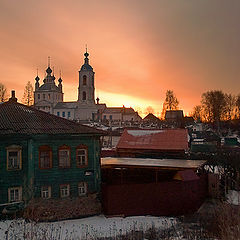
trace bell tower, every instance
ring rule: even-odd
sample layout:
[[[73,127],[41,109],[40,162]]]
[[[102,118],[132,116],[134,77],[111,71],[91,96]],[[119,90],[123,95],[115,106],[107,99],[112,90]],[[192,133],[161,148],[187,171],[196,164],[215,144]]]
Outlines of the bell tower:
[[[84,104],[95,104],[95,98],[94,94],[95,90],[94,81],[94,74],[95,74],[90,64],[89,66],[89,61],[88,57],[89,55],[86,48],[86,51],[84,55],[85,56],[84,63],[81,68],[79,72],[79,78],[78,97],[78,102]]]

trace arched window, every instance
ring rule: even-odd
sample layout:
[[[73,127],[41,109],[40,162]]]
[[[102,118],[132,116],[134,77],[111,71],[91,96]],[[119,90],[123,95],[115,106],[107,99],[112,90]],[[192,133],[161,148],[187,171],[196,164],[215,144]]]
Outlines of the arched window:
[[[87,92],[83,91],[82,98],[82,100],[86,100],[86,93]]]
[[[83,85],[87,85],[87,76],[85,74],[83,77]]]

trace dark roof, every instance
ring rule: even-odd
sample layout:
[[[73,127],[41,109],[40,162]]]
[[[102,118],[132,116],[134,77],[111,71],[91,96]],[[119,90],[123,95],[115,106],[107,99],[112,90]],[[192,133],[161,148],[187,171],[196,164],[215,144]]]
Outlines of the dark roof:
[[[160,119],[153,114],[151,113],[148,114],[148,115],[144,117],[143,121],[147,121],[160,122]]]
[[[54,109],[65,109],[66,108],[71,109],[75,109],[77,106],[77,102],[58,102],[54,107]]]
[[[49,91],[55,91],[59,92],[60,91],[58,87],[54,84],[45,83],[40,87],[38,87],[40,88],[36,90],[39,91],[40,89],[40,91],[44,90]]]
[[[81,68],[81,71],[85,71],[83,70],[89,71],[93,71],[93,67],[92,69],[91,65],[87,64],[83,64]]]
[[[166,120],[169,119],[180,119],[184,117],[183,114],[183,110],[167,110],[165,114],[165,118]]]
[[[117,113],[130,114],[134,114],[135,112],[133,108],[117,107],[108,107],[106,108],[105,108],[103,113]]]
[[[0,135],[13,134],[90,134],[105,135],[105,132],[91,127],[85,126],[75,122],[38,110],[32,107],[27,106],[13,101],[8,101],[0,105]]]
[[[116,147],[120,149],[140,149],[163,150],[188,150],[188,134],[186,129],[182,129],[148,130],[129,130],[125,129]]]

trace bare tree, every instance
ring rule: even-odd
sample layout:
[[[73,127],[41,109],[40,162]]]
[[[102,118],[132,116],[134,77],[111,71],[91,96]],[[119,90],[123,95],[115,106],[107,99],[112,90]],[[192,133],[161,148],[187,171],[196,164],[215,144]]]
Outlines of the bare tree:
[[[240,93],[236,98],[236,106],[238,114],[238,118],[240,118]]]
[[[207,121],[216,123],[219,127],[219,124],[220,120],[224,118],[225,113],[226,109],[226,104],[225,95],[222,91],[216,90],[212,91],[209,91],[205,93],[202,94],[202,98],[201,103],[202,101],[202,107]]]
[[[162,110],[161,117],[163,119],[165,118],[165,114],[167,110],[177,110],[178,108],[179,102],[177,98],[172,90],[167,90],[166,92],[166,96],[165,101],[164,101]]]
[[[29,80],[26,85],[24,90],[24,94],[22,100],[23,104],[27,104],[25,105],[29,106],[33,105],[34,100],[33,91],[33,87],[31,83],[30,82]]]
[[[201,105],[196,105],[193,110],[192,114],[191,114],[194,119],[194,120],[198,121],[202,121],[203,117],[202,113],[202,109]]]
[[[226,104],[225,109],[226,116],[226,120],[231,120],[235,117],[236,113],[236,97],[234,95],[230,94],[225,94],[225,100]]]
[[[7,90],[4,84],[0,83],[0,102],[5,102],[7,99]]]

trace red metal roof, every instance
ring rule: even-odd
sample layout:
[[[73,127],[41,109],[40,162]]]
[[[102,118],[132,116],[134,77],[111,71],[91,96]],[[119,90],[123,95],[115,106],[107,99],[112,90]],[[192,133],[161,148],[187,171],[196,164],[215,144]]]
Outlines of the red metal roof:
[[[9,134],[65,134],[63,133],[72,134],[90,134],[105,135],[105,131],[100,130],[90,127],[82,125],[73,121],[62,118],[36,109],[13,101],[9,101],[4,103],[0,104],[0,135]]]
[[[175,129],[153,130],[127,130],[125,129],[116,147],[120,149],[138,149],[161,150],[188,150],[188,134],[186,129]]]

